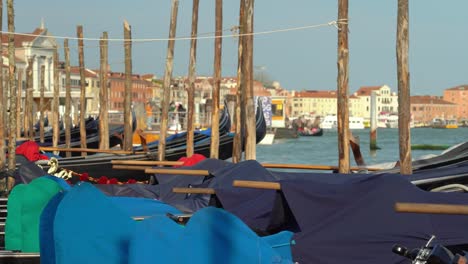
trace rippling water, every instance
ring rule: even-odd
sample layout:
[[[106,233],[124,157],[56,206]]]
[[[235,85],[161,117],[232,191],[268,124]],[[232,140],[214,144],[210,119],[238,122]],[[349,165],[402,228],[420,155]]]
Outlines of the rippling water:
[[[260,162],[283,163],[311,164],[328,165],[338,165],[338,160],[337,131],[324,131],[323,137],[300,137],[297,139],[281,139],[277,140],[271,145],[257,145],[257,160]],[[395,161],[399,159],[399,150],[398,129],[378,129],[377,144],[381,149],[372,153],[369,149],[369,129],[363,130],[353,130],[353,135],[358,136],[360,140],[361,151],[365,161],[368,165]],[[468,128],[448,129],[416,128],[411,129],[411,145],[418,145],[423,144],[446,145],[451,146],[468,140]],[[412,159],[431,154],[440,154],[442,150],[412,150]],[[350,155],[351,165],[355,165],[354,158],[351,152]]]

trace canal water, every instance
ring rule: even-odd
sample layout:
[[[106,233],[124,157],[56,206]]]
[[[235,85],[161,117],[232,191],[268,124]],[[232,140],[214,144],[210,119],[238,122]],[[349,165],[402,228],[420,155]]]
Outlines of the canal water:
[[[338,165],[338,138],[337,131],[329,130],[325,130],[323,136],[319,137],[300,137],[296,139],[276,139],[272,145],[257,145],[257,160],[260,162],[277,163],[287,163],[329,165]],[[367,165],[398,161],[399,157],[399,150],[398,129],[379,129],[377,135],[377,144],[380,149],[376,151],[370,151],[369,142],[370,129],[357,130],[353,130],[353,135],[359,137],[360,141],[361,152]],[[411,128],[411,145],[418,145],[429,144],[432,145],[444,145],[451,146],[468,140],[468,128],[461,128],[455,129]],[[415,159],[421,157],[440,154],[443,150],[412,150],[412,158]],[[352,166],[355,166],[354,157],[350,151],[350,161]]]

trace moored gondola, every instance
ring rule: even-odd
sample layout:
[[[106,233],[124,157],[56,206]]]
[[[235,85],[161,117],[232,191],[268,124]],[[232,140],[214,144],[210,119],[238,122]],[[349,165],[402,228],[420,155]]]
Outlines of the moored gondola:
[[[128,155],[98,154],[90,156],[73,158],[58,159],[59,167],[65,169],[78,173],[86,173],[90,176],[96,178],[103,176],[115,178],[122,182],[125,182],[130,179],[134,179],[140,181],[148,180],[149,176],[142,171],[119,169],[113,169],[111,160],[123,160],[144,161],[157,160],[157,153],[159,145],[155,142],[149,146],[149,151]],[[166,144],[166,154],[165,156],[167,161],[176,161],[186,156],[186,131],[168,138]],[[195,132],[194,153],[209,157],[210,151],[211,140],[209,131],[203,131],[201,132]],[[222,133],[219,139],[219,159],[225,160],[231,158],[233,149],[234,135],[230,133]],[[266,134],[266,123],[261,106],[257,109],[256,120],[256,143],[260,142]],[[220,118],[224,122],[220,122],[220,131],[229,131],[228,125],[230,125],[230,117],[226,108]],[[49,165],[43,164],[44,171],[50,169]],[[141,150],[139,147],[135,149]]]

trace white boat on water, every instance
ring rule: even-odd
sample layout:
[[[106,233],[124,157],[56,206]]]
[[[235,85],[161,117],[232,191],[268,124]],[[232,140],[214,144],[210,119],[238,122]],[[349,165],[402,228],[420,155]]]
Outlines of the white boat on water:
[[[389,115],[386,120],[386,123],[385,124],[387,128],[398,128],[398,115]]]
[[[398,128],[398,121],[399,119],[398,114],[389,114],[391,115],[387,115],[385,119],[385,126],[383,127],[390,128]],[[410,128],[414,128],[415,126],[413,118],[411,116],[410,127]],[[379,128],[381,127],[379,126],[378,126]]]
[[[335,115],[327,115],[329,116],[325,116],[320,126],[323,129],[337,129],[337,116]],[[363,129],[365,128],[364,123],[364,118],[360,117],[349,117],[349,129]]]

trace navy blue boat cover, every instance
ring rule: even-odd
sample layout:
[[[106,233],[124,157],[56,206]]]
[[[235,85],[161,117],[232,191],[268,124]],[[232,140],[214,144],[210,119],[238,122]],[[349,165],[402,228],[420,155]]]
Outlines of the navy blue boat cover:
[[[237,215],[252,228],[268,231],[289,230],[295,232],[294,239],[297,243],[292,249],[294,261],[301,263],[397,263],[405,261],[391,251],[393,245],[397,243],[413,248],[423,246],[432,235],[436,235],[436,242],[447,246],[468,244],[468,216],[400,213],[394,211],[395,202],[437,203],[448,204],[468,204],[468,194],[458,193],[436,193],[424,191],[413,185],[406,176],[395,174],[372,175],[363,174],[293,173],[267,171],[255,161],[247,161],[236,164],[236,170],[215,171],[213,180],[218,179],[226,185],[216,185],[216,195],[225,209]],[[238,179],[243,176],[251,180],[256,174],[260,179],[281,182],[281,192],[266,190],[232,188],[232,178]]]

